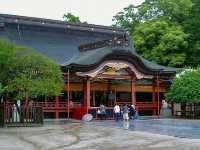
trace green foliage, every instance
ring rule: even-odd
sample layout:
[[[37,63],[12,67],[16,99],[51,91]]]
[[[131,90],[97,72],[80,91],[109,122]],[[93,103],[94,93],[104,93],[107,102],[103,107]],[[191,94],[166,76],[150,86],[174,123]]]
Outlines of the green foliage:
[[[192,11],[189,17],[185,19],[185,21],[183,23],[184,28],[186,32],[190,35],[189,38],[189,49],[187,57],[187,61],[188,60],[186,65],[195,66],[200,63],[200,27],[200,1],[198,0],[192,0],[193,4]]]
[[[18,99],[23,99],[27,96],[51,95],[58,95],[62,88],[63,84],[62,75],[59,67],[56,63],[35,51],[29,48],[19,46],[4,40],[0,40],[0,59],[0,64],[2,67],[0,76],[0,80],[3,85],[7,86],[6,91]]]
[[[14,44],[7,42],[9,41],[4,40],[0,40],[0,69],[1,67],[0,74],[0,82],[4,85],[6,85],[8,81],[11,77],[12,76],[13,76],[11,72],[12,72],[12,69],[11,69],[14,64],[14,63],[16,59],[16,54],[19,50],[18,46],[15,46]]]
[[[164,17],[172,21],[178,22],[180,23],[185,19],[183,18],[187,18],[190,14],[192,7],[192,1],[190,0],[175,0],[177,1],[171,0],[146,0],[144,4],[145,5],[141,5],[141,9],[143,9],[148,6],[148,8],[144,14],[146,19],[150,19],[150,20],[155,18]]]
[[[199,68],[195,70],[184,71],[186,72],[180,74],[173,82],[171,87],[166,95],[168,101],[180,103],[199,103],[200,101],[200,68]]]
[[[134,40],[134,44],[136,45],[136,50],[144,57],[159,64],[178,67],[187,66],[198,66],[200,63],[200,30],[200,1],[198,0],[145,0],[145,2],[138,6],[130,5],[113,17],[114,25],[120,27],[127,29]],[[170,53],[166,55],[167,51]],[[144,31],[142,31],[144,27]],[[158,28],[158,30],[155,29]]]
[[[0,84],[0,98],[1,96],[1,95],[4,91],[5,89],[1,83]]]
[[[80,19],[78,19],[80,18],[70,13],[68,13],[63,15],[64,20],[70,23],[81,23]]]
[[[175,24],[173,24],[164,19],[160,20],[154,20],[156,19],[142,23],[136,27],[134,32],[133,33],[133,41],[138,53],[145,58],[151,61],[153,61],[160,64],[168,66],[179,66],[179,67],[183,66],[186,59],[186,52],[188,45],[187,38],[187,34],[184,33],[181,27]]]
[[[141,22],[142,18],[140,18],[140,16],[137,12],[137,10],[138,8],[132,5],[127,6],[129,7],[124,8],[124,11],[122,12],[117,13],[113,18],[114,26],[121,27],[122,27],[127,30],[131,33],[133,32],[136,25],[140,22]]]
[[[120,12],[116,14],[113,18],[114,24],[116,26],[122,27],[130,31],[134,31],[135,26],[140,23],[154,19],[164,18],[177,22],[182,22],[184,18],[187,18],[190,14],[192,8],[192,4],[191,0],[175,0],[177,1],[171,0],[147,0],[138,6],[129,5],[128,7],[124,8],[123,12]]]

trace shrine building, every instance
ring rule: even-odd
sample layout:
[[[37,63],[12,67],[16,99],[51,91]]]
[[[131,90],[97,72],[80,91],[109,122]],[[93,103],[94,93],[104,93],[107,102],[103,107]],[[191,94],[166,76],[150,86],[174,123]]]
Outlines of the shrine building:
[[[108,119],[113,117],[113,107],[116,102],[121,105],[126,104],[130,105],[134,104],[140,115],[159,115],[160,112],[161,102],[164,98],[164,94],[169,87],[174,76],[180,69],[158,65],[143,58],[137,54],[134,48],[134,44],[131,39],[126,30],[119,28],[81,23],[74,24],[63,21],[12,15],[0,14],[0,38],[7,39],[17,44],[36,49],[36,50],[59,64],[62,71],[65,83],[65,87],[59,96],[49,97],[43,98],[45,97],[30,97],[36,105],[42,106],[45,117],[60,118],[64,117],[76,118],[80,119],[87,112],[92,114],[96,119],[97,115],[97,110],[102,103],[106,106],[107,115]]]

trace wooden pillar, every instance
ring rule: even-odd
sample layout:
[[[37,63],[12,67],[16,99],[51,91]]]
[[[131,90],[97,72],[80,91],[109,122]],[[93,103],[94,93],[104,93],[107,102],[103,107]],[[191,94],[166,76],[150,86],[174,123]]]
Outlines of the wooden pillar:
[[[29,97],[28,99],[28,94],[26,92],[25,97],[25,107],[28,107],[29,99],[28,101]]]
[[[131,80],[131,100],[132,104],[136,106],[136,80],[137,79],[133,78]]]
[[[59,117],[59,109],[58,111],[59,103],[59,96],[55,96],[55,118],[58,119]]]
[[[93,104],[91,105],[95,106],[96,105],[95,94],[95,89],[93,89]]]
[[[174,103],[172,101],[171,105],[172,117],[175,117],[175,110]]]
[[[157,114],[159,118],[160,112],[160,86],[159,77],[157,74],[156,84],[157,82]]]
[[[111,107],[113,107],[112,102],[113,101],[109,99],[110,92],[112,92],[111,89],[111,80],[108,80],[107,85],[106,99],[106,106]]]
[[[83,91],[84,89],[84,108],[86,108],[88,114],[88,110],[90,106],[90,80],[88,79],[87,78],[84,82],[83,89],[84,87]]]
[[[115,89],[115,105],[117,102],[117,95],[116,86]]]
[[[153,106],[157,106],[156,105],[156,96],[155,85],[155,81],[153,79],[152,90],[152,102]],[[155,107],[154,107],[153,112],[153,116],[154,114],[155,116],[157,111]]]
[[[69,115],[70,111],[70,75],[69,70],[68,68],[67,77],[67,118],[69,118],[69,117],[70,113]]]

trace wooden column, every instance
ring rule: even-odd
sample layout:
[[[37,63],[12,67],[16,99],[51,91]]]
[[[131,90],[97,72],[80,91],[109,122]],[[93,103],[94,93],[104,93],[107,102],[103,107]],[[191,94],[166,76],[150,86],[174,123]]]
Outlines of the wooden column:
[[[25,107],[28,107],[29,102],[29,98],[27,93],[26,92],[25,99]]]
[[[95,89],[93,89],[93,94],[92,92],[93,96],[93,104],[91,105],[95,106],[96,105],[95,96]]]
[[[160,112],[160,86],[159,77],[157,74],[156,84],[157,82],[157,114],[159,118]]]
[[[58,119],[59,117],[59,109],[58,111],[59,103],[59,96],[55,96],[55,109],[56,107],[55,112],[55,118]]]
[[[156,106],[156,95],[155,84],[155,80],[153,78],[152,91],[152,102],[153,106]],[[153,115],[156,115],[156,108],[154,107],[153,111]]]
[[[175,110],[176,112],[173,101],[171,104],[172,117],[175,117]]]
[[[118,103],[117,102],[117,97],[116,96],[117,92],[115,87],[115,103],[114,104]]]
[[[86,108],[88,114],[88,110],[90,107],[90,80],[88,79],[86,79],[83,84],[83,86],[84,90],[83,88],[84,94],[84,108]]]
[[[136,106],[136,78],[132,78],[131,81],[131,100],[132,104]]]
[[[113,96],[113,92],[111,88],[112,84],[111,80],[108,80],[107,84],[107,88],[106,99],[107,100],[106,105],[109,107],[113,107],[113,101],[114,103],[113,99],[108,99],[110,98],[109,95],[112,94]]]
[[[70,113],[69,115],[70,111],[70,73],[68,68],[67,77],[67,118],[69,118],[69,117]]]

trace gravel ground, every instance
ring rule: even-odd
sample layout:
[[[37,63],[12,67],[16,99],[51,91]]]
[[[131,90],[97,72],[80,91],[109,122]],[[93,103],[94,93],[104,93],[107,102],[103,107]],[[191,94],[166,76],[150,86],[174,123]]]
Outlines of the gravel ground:
[[[200,139],[194,139],[180,138],[163,135],[147,133],[148,132],[128,131],[130,130],[121,129],[110,126],[95,126],[94,124],[77,122],[65,122],[67,123],[46,124],[41,127],[30,127],[22,128],[24,127],[14,128],[0,128],[0,150],[198,150],[200,147]]]

